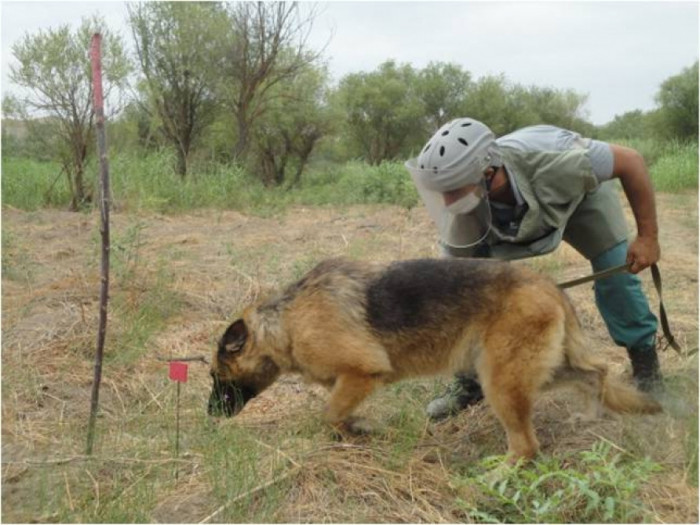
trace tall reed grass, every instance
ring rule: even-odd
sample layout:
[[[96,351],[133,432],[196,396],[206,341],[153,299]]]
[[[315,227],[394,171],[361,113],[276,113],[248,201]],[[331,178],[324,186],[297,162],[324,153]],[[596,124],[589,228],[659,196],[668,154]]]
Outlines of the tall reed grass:
[[[680,192],[685,190],[698,188],[698,143],[684,142],[675,140],[669,141],[662,141],[650,139],[633,139],[621,141],[619,143],[635,149],[641,153],[649,167],[651,177],[657,191],[670,192]]]
[[[298,187],[266,188],[260,181],[237,165],[210,162],[193,166],[185,178],[180,177],[172,170],[175,163],[172,153],[162,151],[140,156],[132,152],[114,154],[110,160],[113,199],[117,210],[152,211],[163,213],[176,213],[199,208],[233,209],[248,213],[267,215],[281,211],[291,205],[328,206],[385,203],[411,208],[419,204],[417,192],[401,162],[386,162],[373,167],[357,160],[340,164],[318,163],[311,166]],[[56,163],[7,156],[2,158],[2,199],[4,204],[27,210],[33,210],[43,207],[66,207],[70,200],[67,180]],[[645,141],[626,141],[628,145],[640,151],[647,161],[657,191],[680,192],[698,187],[698,143]],[[93,163],[87,167],[92,186],[96,184],[97,166]]]
[[[676,142],[667,143],[662,155],[652,165],[650,169],[651,176],[657,190],[672,193],[680,192],[685,190],[698,188],[698,143],[692,144]]]
[[[67,207],[70,202],[70,193],[66,177],[62,172],[59,164],[54,162],[45,162],[24,158],[2,156],[2,200],[3,204],[26,210],[34,210],[44,207]]]

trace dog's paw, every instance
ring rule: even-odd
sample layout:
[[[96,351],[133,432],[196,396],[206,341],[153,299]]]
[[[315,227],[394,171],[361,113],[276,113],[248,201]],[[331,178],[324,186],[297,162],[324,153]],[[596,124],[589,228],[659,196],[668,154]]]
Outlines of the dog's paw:
[[[369,419],[357,417],[358,418],[352,418],[345,422],[349,431],[353,434],[358,435],[368,435],[373,434],[377,432],[377,428]]]
[[[356,417],[352,417],[343,421],[331,425],[333,433],[336,439],[341,440],[353,436],[366,436],[377,432],[375,425],[369,420],[365,418]]]

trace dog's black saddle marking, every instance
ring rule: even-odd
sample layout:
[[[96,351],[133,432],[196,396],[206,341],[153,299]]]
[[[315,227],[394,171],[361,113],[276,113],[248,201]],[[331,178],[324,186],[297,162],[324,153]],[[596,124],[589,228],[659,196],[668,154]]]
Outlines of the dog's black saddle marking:
[[[366,295],[367,306],[366,313],[367,321],[372,328],[382,331],[397,331],[419,327],[434,327],[444,320],[446,309],[453,310],[457,308],[461,317],[466,320],[476,311],[482,309],[488,287],[493,286],[495,263],[471,260],[454,260],[420,259],[395,263],[368,285]]]

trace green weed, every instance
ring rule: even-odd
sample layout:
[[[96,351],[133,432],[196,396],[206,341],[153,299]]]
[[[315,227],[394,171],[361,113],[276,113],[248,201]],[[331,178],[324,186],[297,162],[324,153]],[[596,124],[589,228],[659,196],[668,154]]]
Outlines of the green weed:
[[[476,502],[459,501],[472,521],[486,523],[615,523],[636,522],[644,519],[644,507],[638,499],[638,491],[654,472],[661,468],[647,459],[625,459],[619,454],[612,453],[610,446],[600,441],[591,450],[562,458],[542,458],[530,465],[523,465],[503,470],[498,482],[489,482],[487,476],[458,479],[459,483],[476,483],[480,493]],[[494,456],[481,461],[479,468],[488,471],[501,466],[504,458]]]
[[[119,233],[111,237],[110,242],[110,267],[114,272],[117,283],[126,283],[134,277],[138,269],[140,258],[140,250],[143,244],[142,234],[147,225],[141,220],[137,219],[134,223],[129,226],[123,234]]]

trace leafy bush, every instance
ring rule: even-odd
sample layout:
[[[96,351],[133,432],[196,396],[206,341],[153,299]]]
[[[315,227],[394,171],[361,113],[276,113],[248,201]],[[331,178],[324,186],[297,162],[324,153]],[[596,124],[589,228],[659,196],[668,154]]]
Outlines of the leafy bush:
[[[410,208],[414,207],[418,202],[418,194],[404,166],[399,163],[389,163],[385,162],[374,168],[365,170],[361,179],[363,196],[366,202],[395,204]]]

